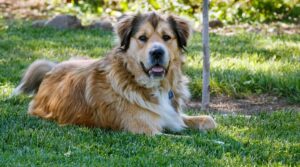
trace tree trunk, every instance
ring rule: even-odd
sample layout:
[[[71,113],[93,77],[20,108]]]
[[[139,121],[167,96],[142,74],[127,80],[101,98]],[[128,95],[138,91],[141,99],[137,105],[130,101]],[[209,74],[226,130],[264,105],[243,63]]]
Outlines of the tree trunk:
[[[201,109],[204,110],[208,110],[209,108],[210,95],[209,90],[209,85],[210,67],[210,60],[209,41],[209,21],[208,16],[209,4],[209,0],[203,0],[203,28],[202,32],[203,44],[203,77],[202,96],[202,102]]]

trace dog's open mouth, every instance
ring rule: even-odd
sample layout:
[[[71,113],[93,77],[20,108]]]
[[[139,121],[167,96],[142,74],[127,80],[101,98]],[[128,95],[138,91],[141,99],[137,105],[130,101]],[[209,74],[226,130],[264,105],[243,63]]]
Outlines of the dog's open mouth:
[[[151,75],[155,77],[162,77],[165,73],[165,68],[159,65],[154,65],[156,66],[152,66],[149,70],[148,72],[150,75],[151,77]]]
[[[166,69],[162,66],[158,64],[155,65],[148,69],[146,69],[146,68],[143,63],[144,62],[140,62],[141,65],[144,71],[148,76],[159,77],[163,77],[165,75],[166,71]]]

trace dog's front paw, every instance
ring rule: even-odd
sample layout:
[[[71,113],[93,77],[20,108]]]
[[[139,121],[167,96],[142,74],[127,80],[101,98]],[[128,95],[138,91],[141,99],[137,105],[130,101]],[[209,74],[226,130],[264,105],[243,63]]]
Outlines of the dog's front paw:
[[[199,119],[200,119],[199,122],[199,130],[204,131],[214,129],[217,127],[217,124],[213,118],[214,117],[208,116],[200,116]]]

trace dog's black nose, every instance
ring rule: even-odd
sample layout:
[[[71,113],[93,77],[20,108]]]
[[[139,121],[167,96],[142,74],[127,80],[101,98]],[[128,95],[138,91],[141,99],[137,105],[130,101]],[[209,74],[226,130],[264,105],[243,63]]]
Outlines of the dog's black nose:
[[[150,52],[151,59],[155,62],[158,63],[161,61],[162,61],[163,57],[165,53],[164,49],[160,47],[155,47],[151,49]]]

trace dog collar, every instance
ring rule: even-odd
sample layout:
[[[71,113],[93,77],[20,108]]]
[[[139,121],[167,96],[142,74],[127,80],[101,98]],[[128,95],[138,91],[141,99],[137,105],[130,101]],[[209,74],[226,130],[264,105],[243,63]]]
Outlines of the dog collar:
[[[172,99],[174,96],[174,94],[172,90],[171,90],[168,92],[169,100],[173,100]]]

